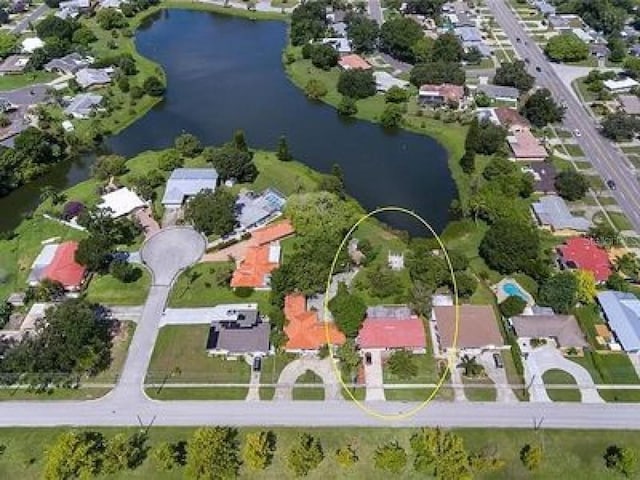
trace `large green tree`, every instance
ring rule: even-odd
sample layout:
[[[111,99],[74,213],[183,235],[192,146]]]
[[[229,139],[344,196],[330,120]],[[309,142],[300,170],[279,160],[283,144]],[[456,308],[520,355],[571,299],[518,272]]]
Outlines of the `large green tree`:
[[[462,440],[457,434],[439,429],[423,428],[412,436],[410,440],[411,448],[414,454],[414,468],[417,472],[429,475],[437,480],[472,479],[469,462],[469,457]]]
[[[410,76],[410,82],[417,87],[427,84],[437,84],[448,83],[458,85],[464,85],[465,81],[465,73],[459,63],[453,62],[448,62],[440,60],[437,60],[426,63],[421,63],[417,64],[411,69]]]
[[[206,235],[214,234],[222,236],[232,232],[236,224],[234,212],[235,202],[235,197],[227,188],[221,187],[213,191],[209,190],[205,190],[199,193],[188,202],[185,209],[185,219],[193,224],[196,229]]]
[[[464,54],[464,50],[457,36],[454,33],[448,32],[438,36],[434,43],[432,54],[432,58],[446,62],[457,63],[461,61]]]
[[[374,454],[374,464],[377,469],[383,470],[396,475],[401,473],[405,469],[407,462],[407,455],[404,449],[396,442],[390,442],[377,448]]]
[[[263,470],[269,466],[273,458],[275,447],[275,436],[272,432],[264,431],[247,433],[244,440],[243,457],[244,461],[249,468],[253,470]]]
[[[384,52],[400,60],[411,62],[415,60],[413,49],[414,46],[424,35],[420,26],[411,18],[399,16],[386,21],[382,26],[380,32],[380,49]]]
[[[294,46],[304,45],[310,41],[321,38],[325,32],[327,24],[325,6],[324,2],[314,1],[309,1],[302,3],[295,8],[291,15],[290,39]]]
[[[575,201],[583,198],[589,189],[589,183],[585,176],[572,169],[568,169],[558,173],[555,178],[555,187],[558,194],[565,199],[571,201]]]
[[[521,110],[521,114],[525,116],[531,123],[537,127],[541,128],[550,123],[555,123],[561,121],[564,115],[564,108],[556,103],[548,89],[544,88],[538,90],[527,99]]]
[[[379,33],[380,29],[376,21],[368,18],[365,14],[353,14],[348,18],[347,33],[353,50],[358,53],[370,53],[374,51],[377,46]]]
[[[295,476],[299,477],[308,475],[313,470],[321,463],[324,457],[323,449],[319,440],[307,433],[303,433],[298,436],[297,440],[289,450],[286,455],[286,462],[287,466]]]
[[[540,241],[538,232],[528,223],[505,220],[499,220],[487,230],[479,246],[479,252],[489,267],[503,274],[508,274],[526,270],[531,261],[538,258],[540,253]]]
[[[363,99],[375,95],[376,91],[376,84],[371,70],[352,69],[354,70],[345,70],[341,72],[338,80],[337,87],[338,92],[347,97],[350,97],[356,99]]]
[[[237,433],[235,429],[227,427],[201,427],[194,432],[188,443],[187,450],[186,476],[190,479],[197,480],[230,479],[237,478],[241,462],[238,453]]]
[[[100,463],[104,445],[104,440],[101,433],[85,431],[81,432],[75,431],[68,431],[59,435],[55,441],[47,450],[43,476],[45,480],[54,480],[80,478],[92,478],[100,472]]]
[[[336,295],[329,301],[328,306],[334,318],[336,323],[342,332],[347,336],[352,338],[356,336],[361,326],[365,316],[367,307],[361,297],[356,294],[350,293],[348,287],[343,283],[339,283]]]
[[[515,87],[522,92],[527,91],[533,87],[535,81],[534,77],[529,74],[526,69],[526,64],[520,60],[512,62],[506,62],[501,64],[496,71],[493,81],[496,85],[509,86]]]
[[[540,288],[539,299],[539,304],[551,307],[557,313],[564,314],[568,313],[575,305],[577,301],[578,289],[578,282],[574,274],[569,271],[564,271],[556,274],[545,281]]]
[[[252,152],[239,149],[234,145],[229,143],[222,146],[222,147],[210,150],[210,156],[206,159],[211,162],[223,180],[234,179],[239,182],[244,183],[249,183],[254,181],[258,174],[258,171],[253,161],[253,156]]]
[[[575,62],[583,60],[587,58],[589,54],[589,47],[573,33],[566,33],[552,37],[549,39],[544,49],[545,53],[551,60],[561,62]]]

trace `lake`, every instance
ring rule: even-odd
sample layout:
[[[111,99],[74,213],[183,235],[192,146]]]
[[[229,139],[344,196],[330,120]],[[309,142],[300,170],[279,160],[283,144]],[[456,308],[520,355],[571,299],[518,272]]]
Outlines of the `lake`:
[[[215,145],[228,141],[236,129],[243,129],[250,147],[274,150],[280,136],[285,134],[294,158],[320,171],[329,172],[334,162],[341,166],[345,175],[347,190],[367,209],[389,205],[401,206],[420,213],[439,232],[448,221],[448,207],[456,192],[447,164],[447,151],[432,138],[402,131],[390,133],[373,123],[341,119],[332,107],[307,100],[303,93],[288,80],[281,62],[281,53],[286,44],[286,23],[274,21],[253,21],[204,12],[183,10],[165,10],[137,32],[136,41],[140,53],[161,64],[166,72],[168,85],[164,101],[128,128],[107,140],[107,147],[120,155],[131,156],[149,149],[162,149],[172,144],[175,137],[184,131],[195,134],[206,144]],[[4,230],[15,227],[23,214],[37,206],[39,189],[48,184],[63,187],[82,181],[90,174],[91,156],[56,167],[50,174],[0,200],[3,216],[0,220],[0,229]],[[424,231],[415,221],[391,213],[388,218],[380,217],[394,226],[419,234]]]

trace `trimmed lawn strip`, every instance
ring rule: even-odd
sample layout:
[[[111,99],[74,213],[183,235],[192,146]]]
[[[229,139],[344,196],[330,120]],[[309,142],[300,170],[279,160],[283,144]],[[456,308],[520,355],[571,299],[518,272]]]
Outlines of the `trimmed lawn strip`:
[[[580,157],[584,156],[584,153],[578,144],[564,144],[564,147],[567,151],[572,157]],[[587,162],[582,162],[584,163],[588,163],[589,167],[591,165]]]
[[[627,218],[623,213],[615,212],[611,212],[607,211],[607,213],[611,219],[611,220],[615,227],[619,230],[633,230],[633,226]]]
[[[275,388],[273,387],[260,387],[259,390],[259,394],[260,400],[265,400],[265,401],[274,399],[273,398],[275,393]]]
[[[141,277],[134,282],[128,283],[124,283],[116,279],[109,274],[93,277],[86,291],[86,299],[92,302],[108,305],[130,305],[135,306],[144,304],[148,295],[151,282],[151,277],[147,270],[143,266],[135,265],[142,273]]]
[[[469,401],[478,401],[495,402],[497,397],[497,392],[493,382],[489,377],[481,378],[467,378],[462,376],[463,385],[474,384],[486,384],[488,387],[465,387],[464,391],[465,395]]]
[[[169,388],[165,387],[160,389],[156,388],[146,388],[145,391],[148,396],[157,400],[244,400],[248,393],[248,388],[236,387],[224,387],[216,388],[212,387],[204,388]]]
[[[576,383],[575,379],[568,373],[562,370],[556,369],[547,370],[543,375],[543,380],[545,384],[556,385],[575,385]],[[580,392],[577,388],[573,389],[567,389],[563,388],[559,389],[553,388],[547,388],[547,394],[552,401],[573,402],[580,402],[581,398]]]
[[[87,380],[93,383],[116,383],[124,365],[127,356],[130,343],[135,332],[136,324],[133,322],[126,321],[121,323],[121,329],[119,333],[113,340],[111,355],[111,363],[110,368]]]
[[[32,72],[13,75],[4,75],[0,76],[0,91],[5,91],[12,90],[35,84],[46,83],[56,78],[56,74],[44,71],[36,71]]]
[[[302,400],[323,401],[325,396],[324,387],[305,387],[295,386],[292,390],[292,396],[293,400]]]
[[[161,327],[155,346],[147,374],[146,383],[215,383],[248,384],[250,377],[250,366],[242,360],[228,360],[218,357],[209,357],[206,352],[205,345],[210,325],[170,326]]]
[[[352,396],[347,392],[350,392],[356,400],[360,401],[364,401],[366,397],[366,387],[351,387],[347,389],[342,388],[342,395],[345,400],[349,401],[353,401]]]
[[[383,382],[386,384],[421,384],[438,383],[440,376],[438,366],[438,362],[433,356],[431,352],[431,346],[429,343],[427,354],[414,354],[413,357],[414,361],[418,368],[418,372],[416,376],[408,379],[404,379],[397,376],[392,373],[385,363],[383,366]]]
[[[431,396],[434,388],[431,387],[427,388],[384,388],[386,401],[417,401],[422,402]],[[454,397],[453,390],[449,387],[442,386],[437,392],[433,398],[433,400],[440,400],[453,401]]]
[[[38,392],[31,390],[20,388],[6,388],[0,389],[0,401],[6,401],[29,400],[37,401],[58,400],[90,400],[102,397],[110,391],[110,388],[102,387],[82,387],[74,389],[62,388],[55,388],[42,392]]]

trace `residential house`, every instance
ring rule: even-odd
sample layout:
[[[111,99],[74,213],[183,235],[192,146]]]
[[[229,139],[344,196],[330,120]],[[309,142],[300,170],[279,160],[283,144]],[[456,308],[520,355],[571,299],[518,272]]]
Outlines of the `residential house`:
[[[368,70],[372,68],[370,64],[360,56],[356,54],[351,54],[343,56],[339,59],[338,63],[339,67],[345,70]]]
[[[246,355],[257,356],[264,356],[269,352],[270,344],[269,340],[270,332],[270,325],[259,313],[257,304],[231,304],[216,306],[215,310],[220,313],[212,318],[206,345],[206,349],[209,355],[222,355],[226,357],[241,357]]]
[[[63,57],[53,59],[44,65],[44,70],[63,74],[74,74],[79,70],[87,67],[92,63],[93,59],[84,57],[79,54],[74,52]]]
[[[582,41],[587,44],[589,44],[595,41],[595,38],[588,32],[581,28],[574,28],[570,31],[575,35]]]
[[[431,334],[434,341],[434,354],[441,357],[452,351],[464,351],[470,354],[477,354],[484,350],[501,349],[505,348],[505,344],[499,329],[493,308],[488,305],[465,305],[437,305],[432,308],[432,315],[430,323]]]
[[[397,253],[389,251],[388,254],[388,259],[387,264],[390,269],[394,271],[401,271],[405,268],[404,255],[402,252]]]
[[[26,12],[29,8],[31,2],[24,0],[11,0],[9,4],[7,9],[8,13],[13,14],[21,13]]]
[[[5,113],[12,111],[17,109],[17,107],[12,104],[8,99],[4,97],[0,97],[0,112]]]
[[[536,0],[532,3],[538,11],[544,16],[549,17],[554,16],[556,12],[555,6],[549,3],[545,0]]]
[[[37,49],[44,47],[44,42],[40,38],[36,37],[30,37],[22,40],[21,47],[22,45],[22,51],[26,53],[33,53]]]
[[[88,12],[91,8],[91,0],[67,0],[65,1],[61,1],[58,6],[60,15],[63,19],[69,17],[73,18],[77,17],[81,13]]]
[[[513,87],[503,86],[488,84],[481,84],[477,86],[476,92],[481,93],[493,100],[502,102],[517,103],[520,95],[519,90]]]
[[[23,72],[27,65],[29,61],[29,56],[23,55],[10,55],[1,62],[0,67],[0,75],[9,74],[19,74]]]
[[[499,107],[492,109],[499,124],[504,127],[510,132],[517,132],[530,129],[530,122],[520,114],[516,109],[507,107]]]
[[[639,57],[640,55],[640,44],[634,44],[629,48],[629,52],[632,56]]]
[[[333,38],[325,38],[321,40],[321,43],[331,45],[339,54],[343,55],[350,54],[352,50],[351,45],[348,39],[340,37],[338,38],[331,37]]]
[[[107,68],[98,69],[90,68],[85,68],[78,70],[75,74],[75,78],[79,85],[84,89],[100,87],[109,84],[111,81],[111,75],[113,72],[113,68],[109,67]]]
[[[450,84],[444,83],[446,84],[436,85],[426,84],[421,86],[419,90],[418,101],[423,105],[427,105],[438,106],[447,104],[460,106],[464,101],[465,95],[463,86]]]
[[[514,132],[507,136],[507,141],[511,150],[512,155],[515,160],[522,161],[543,161],[547,158],[548,154],[545,148],[536,137],[532,134],[530,129],[523,130]]]
[[[356,341],[362,350],[376,350],[389,351],[401,349],[409,350],[415,353],[426,353],[426,341],[425,326],[421,318],[413,313],[410,308],[403,306],[378,306],[368,308],[366,317],[359,331]]]
[[[518,338],[531,339],[550,339],[554,341],[558,347],[564,349],[577,348],[584,348],[589,346],[583,333],[573,315],[522,315],[513,317],[510,320]]]
[[[640,115],[640,100],[637,96],[633,95],[618,95],[617,99],[621,106],[622,110],[626,113],[630,115]]]
[[[301,294],[290,294],[285,297],[284,312],[286,323],[284,330],[288,340],[285,344],[285,351],[294,352],[316,351],[324,345],[329,344],[338,346],[344,344],[346,337],[337,327],[334,323],[327,320],[323,321],[319,319],[316,311],[307,310],[306,297]]]
[[[628,352],[640,352],[640,301],[634,294],[627,292],[611,291],[598,292],[597,299],[603,311],[604,316],[608,323],[609,327],[624,350]]]
[[[601,59],[605,59],[610,55],[610,51],[608,47],[604,44],[599,43],[589,44],[589,50],[591,55],[597,58]]]
[[[83,93],[75,96],[64,110],[64,113],[78,119],[88,118],[102,102],[104,96],[91,93]]]
[[[251,235],[250,243],[232,276],[230,284],[232,288],[252,288],[258,290],[270,290],[270,280],[271,272],[279,266],[281,253],[280,240],[294,234],[294,229],[289,220],[272,224],[253,231]]]
[[[376,88],[378,92],[386,92],[392,88],[392,87],[396,87],[404,89],[408,88],[410,84],[408,81],[402,80],[395,77],[387,72],[383,71],[375,71],[373,74],[376,84]]]
[[[565,201],[561,197],[554,195],[546,195],[533,202],[531,206],[537,220],[540,225],[549,229],[556,235],[560,235],[565,236],[574,235],[579,232],[585,232],[591,227],[591,222],[583,217],[573,215],[570,211]]]
[[[606,80],[603,82],[606,89],[614,93],[618,93],[627,92],[636,87],[640,84],[635,80],[631,78],[627,77],[623,77],[615,80]]]
[[[459,39],[465,51],[468,51],[472,48],[477,48],[484,57],[490,57],[492,54],[492,49],[485,42],[479,29],[474,25],[472,26],[461,26],[454,28],[454,33]]]
[[[101,209],[106,211],[108,216],[114,218],[118,218],[129,214],[139,209],[147,207],[147,205],[135,192],[125,187],[119,189],[101,196],[102,202],[97,206]]]
[[[522,168],[524,173],[530,173],[534,179],[534,192],[538,194],[545,194],[543,195],[551,194],[556,192],[555,184],[556,170],[552,163],[544,162],[534,162],[530,166]]]
[[[178,168],[173,171],[167,182],[161,205],[168,209],[176,209],[181,208],[185,201],[190,197],[194,196],[200,192],[206,190],[210,190],[214,191],[217,185],[218,175],[216,170],[211,168]]]
[[[608,279],[612,272],[611,266],[607,252],[592,239],[580,237],[567,239],[563,245],[557,247],[557,251],[561,265],[569,269],[580,269],[589,271],[593,273],[597,282],[604,282]]]
[[[61,244],[53,244],[45,245],[33,264],[31,272],[28,278],[28,283],[33,286],[38,285],[44,278],[60,282],[67,291],[78,291],[82,286],[86,277],[87,271],[85,267],[77,263],[75,259],[75,253],[78,247],[78,243],[74,241],[69,241]]]
[[[247,230],[267,223],[281,214],[286,202],[286,196],[271,187],[258,194],[252,191],[243,191],[238,195],[235,206],[236,216],[237,223],[241,229]]]
[[[550,15],[547,20],[549,24],[554,31],[563,32],[570,32],[572,29],[570,18],[565,17],[567,16]]]
[[[121,7],[122,3],[125,3],[125,0],[99,0],[99,7],[102,8],[109,8],[118,9]]]

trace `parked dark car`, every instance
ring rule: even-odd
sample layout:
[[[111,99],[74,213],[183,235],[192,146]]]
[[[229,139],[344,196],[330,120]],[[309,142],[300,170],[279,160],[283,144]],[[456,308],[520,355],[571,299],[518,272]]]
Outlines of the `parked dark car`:
[[[367,365],[371,365],[372,361],[372,357],[370,352],[367,352],[365,355],[365,361]]]
[[[262,358],[259,356],[253,358],[253,371],[257,372],[261,371]]]
[[[608,188],[612,190],[616,190],[616,184],[613,180],[609,179],[606,183],[607,183]]]
[[[541,68],[540,66],[536,66],[535,69],[537,72],[541,72]]]
[[[493,356],[494,363],[497,369],[498,368],[503,368],[504,366],[501,356],[499,353],[494,353]]]

